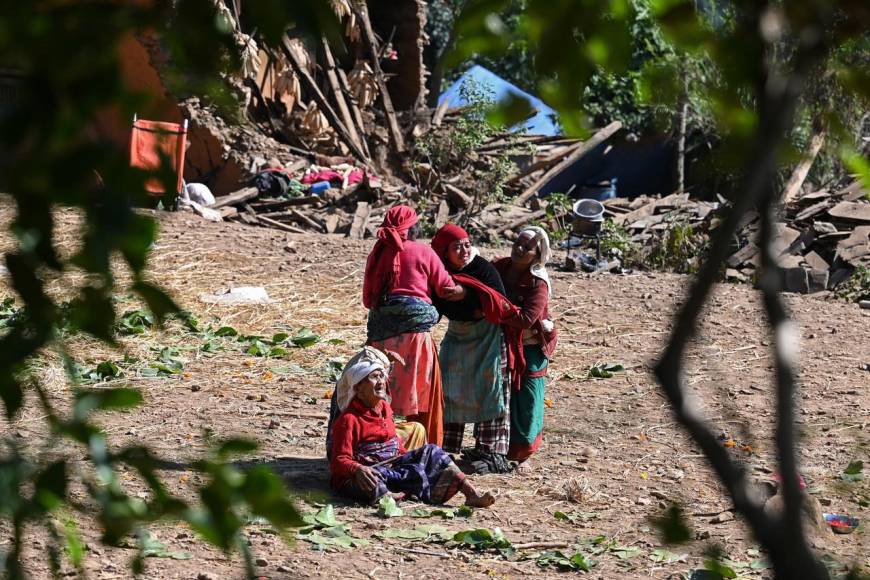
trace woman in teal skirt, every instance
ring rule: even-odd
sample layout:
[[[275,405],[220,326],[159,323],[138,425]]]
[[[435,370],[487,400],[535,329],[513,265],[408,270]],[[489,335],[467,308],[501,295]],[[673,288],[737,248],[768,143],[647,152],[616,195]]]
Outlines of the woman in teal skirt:
[[[519,235],[513,244],[511,256],[494,262],[495,267],[502,277],[507,296],[520,310],[519,316],[505,322],[506,325],[522,329],[522,338],[525,369],[517,388],[510,397],[510,440],[508,459],[518,462],[517,471],[521,473],[531,472],[530,457],[537,451],[542,441],[544,417],[545,380],[548,364],[556,345],[556,330],[551,320],[548,306],[551,293],[551,283],[545,266],[550,256],[549,238],[541,227],[526,227]]]

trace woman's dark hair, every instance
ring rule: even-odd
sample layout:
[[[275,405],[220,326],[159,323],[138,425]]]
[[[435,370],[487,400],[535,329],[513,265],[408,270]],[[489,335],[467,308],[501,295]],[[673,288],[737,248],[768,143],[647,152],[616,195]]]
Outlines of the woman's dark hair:
[[[408,239],[413,241],[417,239],[421,232],[421,227],[419,222],[413,225],[408,231]]]

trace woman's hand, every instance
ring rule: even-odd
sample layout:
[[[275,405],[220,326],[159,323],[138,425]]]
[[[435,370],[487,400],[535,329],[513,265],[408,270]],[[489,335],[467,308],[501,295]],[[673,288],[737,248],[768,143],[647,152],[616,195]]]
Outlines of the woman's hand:
[[[384,350],[383,352],[392,363],[397,363],[404,367],[406,363],[403,357],[396,352],[391,350]]]
[[[457,284],[451,288],[447,287],[443,288],[443,294],[442,299],[449,301],[458,301],[463,299],[466,295],[466,290],[461,284]]]
[[[373,493],[377,487],[380,480],[380,475],[374,468],[360,465],[354,473],[353,477],[355,483],[361,490],[367,494]]]

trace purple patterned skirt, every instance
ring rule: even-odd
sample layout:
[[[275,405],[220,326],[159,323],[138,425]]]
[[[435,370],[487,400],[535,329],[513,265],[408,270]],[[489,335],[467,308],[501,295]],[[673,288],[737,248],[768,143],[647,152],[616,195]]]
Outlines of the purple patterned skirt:
[[[342,488],[342,493],[359,500],[373,503],[388,492],[403,493],[430,504],[441,504],[452,498],[459,491],[466,477],[452,460],[450,455],[434,444],[427,444],[420,448],[406,453],[386,464],[373,467],[380,475],[380,482],[372,494],[366,494],[350,479]],[[384,443],[375,443],[361,444],[356,453],[357,460],[364,465],[372,465],[396,456],[398,441],[391,440]]]

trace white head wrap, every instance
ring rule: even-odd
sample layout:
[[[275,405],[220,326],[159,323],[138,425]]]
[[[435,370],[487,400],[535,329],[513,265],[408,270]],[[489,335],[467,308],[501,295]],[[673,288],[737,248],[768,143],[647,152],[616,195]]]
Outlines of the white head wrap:
[[[340,410],[344,411],[356,395],[354,387],[371,373],[377,370],[386,372],[390,365],[389,359],[380,350],[367,346],[348,361],[336,385],[336,401]]]
[[[535,226],[528,226],[519,231],[519,236],[528,233],[532,234],[537,243],[539,256],[537,260],[533,262],[530,268],[530,273],[534,276],[544,281],[547,285],[548,291],[548,295],[552,296],[552,285],[548,273],[546,269],[546,265],[551,256],[550,242],[547,233],[541,227]]]

